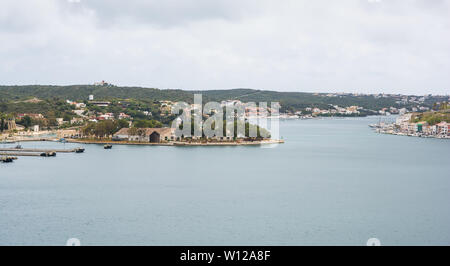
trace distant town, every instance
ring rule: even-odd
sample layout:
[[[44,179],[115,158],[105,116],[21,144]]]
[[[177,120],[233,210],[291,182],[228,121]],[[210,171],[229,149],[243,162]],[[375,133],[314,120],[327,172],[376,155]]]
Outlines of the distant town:
[[[419,113],[410,113],[399,116],[394,123],[382,123],[371,125],[378,133],[398,135],[405,136],[426,137],[450,139],[450,123],[448,122],[450,117],[450,109],[447,109],[446,112],[433,112],[421,114]]]

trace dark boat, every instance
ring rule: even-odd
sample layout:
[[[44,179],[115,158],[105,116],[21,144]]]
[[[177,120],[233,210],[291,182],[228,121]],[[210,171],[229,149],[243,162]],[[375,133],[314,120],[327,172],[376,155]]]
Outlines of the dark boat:
[[[83,148],[76,148],[75,151],[77,153],[82,153],[86,150]]]
[[[112,145],[110,144],[106,144],[105,146],[104,144],[104,149],[112,149]]]
[[[14,161],[14,158],[10,157],[1,157],[0,160],[1,161],[5,163],[10,163]]]
[[[50,151],[52,152],[45,152],[40,154],[41,157],[54,157],[56,156],[56,152]]]

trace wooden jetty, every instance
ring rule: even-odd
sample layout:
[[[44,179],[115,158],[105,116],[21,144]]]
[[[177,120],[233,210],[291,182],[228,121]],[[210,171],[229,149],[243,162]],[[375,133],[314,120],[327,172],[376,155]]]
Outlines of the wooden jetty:
[[[18,153],[12,152],[0,152],[0,156],[27,156],[25,157],[33,156],[37,157],[41,156],[41,153],[32,153],[22,152]]]
[[[48,152],[33,152],[35,153],[27,152],[0,152],[0,156],[19,156],[34,157],[54,157],[56,156],[56,152],[52,151]]]
[[[49,153],[49,152],[64,153],[81,153],[85,151],[83,148],[67,149],[29,149],[5,148],[0,148],[0,152],[14,152],[18,153],[27,152]]]

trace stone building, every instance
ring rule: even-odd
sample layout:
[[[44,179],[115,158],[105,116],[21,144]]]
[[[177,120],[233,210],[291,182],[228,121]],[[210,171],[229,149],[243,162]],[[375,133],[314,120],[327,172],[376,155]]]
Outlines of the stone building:
[[[113,136],[114,139],[119,140],[137,141],[144,142],[157,143],[176,140],[175,132],[175,128],[147,128],[137,129],[135,133],[130,134],[130,128],[122,128],[115,134]]]

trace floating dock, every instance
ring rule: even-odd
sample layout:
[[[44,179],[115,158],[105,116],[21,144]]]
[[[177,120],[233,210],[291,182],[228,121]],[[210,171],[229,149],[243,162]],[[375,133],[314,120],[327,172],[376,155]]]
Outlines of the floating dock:
[[[25,152],[29,152],[48,153],[52,152],[61,153],[80,153],[84,152],[84,149],[82,148],[68,149],[27,149],[7,148],[0,148],[0,152],[16,152],[20,153]]]
[[[32,153],[22,152],[18,153],[12,152],[5,153],[7,152],[0,152],[0,156],[25,156],[29,157],[31,156],[40,157],[41,155],[41,153]]]

